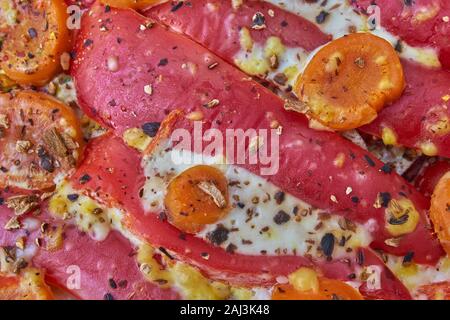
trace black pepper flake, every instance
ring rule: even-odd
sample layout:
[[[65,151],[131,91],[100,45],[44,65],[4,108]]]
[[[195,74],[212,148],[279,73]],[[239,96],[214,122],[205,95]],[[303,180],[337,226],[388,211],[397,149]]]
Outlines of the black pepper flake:
[[[397,52],[401,53],[403,50],[403,46],[401,41],[399,40],[398,40],[395,45],[394,47]]]
[[[404,0],[404,4],[407,6],[412,6],[414,2],[414,0]]]
[[[117,289],[117,284],[114,280],[114,279],[111,278],[107,281],[109,282],[109,286],[113,289]]]
[[[284,20],[280,23],[281,27],[287,27],[288,26],[288,22]]]
[[[118,286],[121,288],[125,288],[127,286],[128,282],[128,281],[124,279],[125,280],[121,280],[118,282]]]
[[[155,137],[160,127],[161,123],[159,122],[147,122],[149,123],[144,123],[141,127],[145,134],[151,137]]]
[[[405,214],[399,217],[400,218],[391,217],[388,222],[392,225],[401,225],[407,222],[409,218],[409,215],[407,214]]]
[[[161,252],[171,260],[173,260],[174,259],[170,253],[163,247],[159,247],[159,251]]]
[[[84,175],[80,177],[79,182],[81,184],[85,184],[91,180],[91,178],[88,174],[84,174]]]
[[[85,39],[84,43],[83,44],[83,45],[85,48],[91,46],[93,44],[93,40],[89,39]]]
[[[352,202],[355,203],[359,203],[360,200],[359,197],[355,196],[352,196],[351,199]]]
[[[168,63],[168,59],[166,58],[164,58],[159,61],[158,66],[166,66]]]
[[[385,164],[379,169],[383,172],[387,174],[393,173],[392,172],[392,168],[389,164]]]
[[[221,224],[219,224],[213,232],[208,233],[207,237],[211,243],[215,244],[216,245],[220,245],[225,242],[228,238],[229,232],[230,231]]]
[[[104,12],[107,13],[111,11],[111,7],[108,5],[106,5],[105,8]]]
[[[410,265],[412,261],[414,256],[414,252],[410,251],[408,252],[407,252],[405,256],[404,255],[402,263],[405,267],[406,266]]]
[[[348,275],[348,279],[350,279],[351,280],[356,278],[356,274],[354,273],[352,273]]]
[[[328,12],[322,10],[319,14],[319,15],[316,16],[316,19],[315,19],[318,24],[320,24],[324,23],[329,14]]]
[[[114,300],[114,298],[112,294],[110,293],[106,293],[103,298],[105,300]]]
[[[67,196],[68,200],[70,200],[72,202],[76,201],[79,197],[79,195],[77,194],[68,194]]]
[[[257,30],[262,29],[266,27],[265,23],[265,19],[264,15],[260,12],[257,12],[252,18],[252,28]]]
[[[0,205],[3,205],[4,203],[4,198],[0,198]]]
[[[364,154],[364,158],[369,165],[369,166],[373,167],[375,166],[375,162],[369,157],[371,156],[365,155]]]
[[[361,266],[364,264],[365,258],[364,254],[362,250],[358,250],[357,254],[356,259],[357,264]]]
[[[37,37],[37,32],[35,28],[29,28],[28,30],[28,34],[32,39]]]
[[[158,218],[159,220],[163,221],[167,221],[167,217],[168,218],[166,213],[163,211],[159,213]]]
[[[392,198],[390,193],[388,192],[380,192],[379,196],[381,200],[381,205],[385,208],[387,208]]]
[[[240,209],[243,209],[245,206],[245,204],[241,202],[238,202],[237,205]]]
[[[46,171],[51,173],[55,171],[54,170],[53,157],[52,157],[47,153],[43,147],[39,147],[38,152],[38,156],[40,160],[40,167]]]
[[[237,246],[231,243],[226,247],[226,252],[231,253],[233,253],[237,250]]]
[[[171,10],[169,11],[174,12],[175,12],[180,9],[183,5],[184,3],[183,1],[179,1],[179,2],[172,6]]]
[[[277,191],[279,192],[275,193],[274,198],[277,204],[279,205],[284,201],[285,197],[285,193],[282,191]]]
[[[334,235],[330,233],[326,233],[322,238],[320,244],[322,251],[326,257],[331,258],[334,248],[335,240]]]
[[[290,215],[285,212],[286,211],[280,210],[274,217],[273,219],[276,224],[279,225],[283,224],[289,221],[290,219]]]

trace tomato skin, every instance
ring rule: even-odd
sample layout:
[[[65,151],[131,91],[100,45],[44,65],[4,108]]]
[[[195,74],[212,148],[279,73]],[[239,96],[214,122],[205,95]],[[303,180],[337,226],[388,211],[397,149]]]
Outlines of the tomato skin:
[[[63,53],[70,50],[70,42],[69,31],[66,25],[68,17],[66,10],[67,8],[64,2],[59,0],[42,0],[25,5],[16,3],[15,7],[19,13],[18,16],[20,23],[8,29],[0,53],[0,63],[1,67],[8,77],[12,79],[16,82],[23,85],[29,85],[42,86],[52,79],[61,69],[60,58]],[[38,15],[34,14],[39,11]]]
[[[364,132],[381,137],[383,128],[387,127],[393,130],[397,136],[397,143],[412,148],[420,149],[422,144],[432,142],[435,148],[430,151],[450,158],[450,130],[445,129],[436,135],[434,126],[441,119],[450,119],[450,108],[443,102],[442,97],[448,94],[448,84],[450,80],[449,70],[431,69],[417,64],[405,59],[401,59],[405,77],[406,88],[401,98],[378,113],[378,117],[371,123],[360,128]],[[146,10],[145,15],[153,18],[175,30],[180,31],[231,63],[235,63],[235,56],[239,48],[239,26],[251,26],[251,20],[256,11],[267,12],[267,7],[259,1],[248,1],[237,9],[232,8],[230,2],[221,3],[217,12],[203,14],[207,11],[206,0],[195,1],[192,6],[184,6],[176,12],[171,12],[169,3]],[[313,50],[331,40],[312,24],[308,22],[302,28],[298,25],[305,24],[305,20],[301,17],[292,14],[279,8],[274,7],[275,14],[273,18],[266,17],[267,28],[260,30],[251,30],[251,35],[255,42],[263,44],[268,37],[273,36],[279,37],[286,46],[302,47],[308,51]],[[435,46],[439,48],[448,45],[448,34],[450,27],[450,23],[443,23],[442,17],[450,14],[447,1],[443,0],[432,1],[440,3],[441,11],[431,22],[418,26],[418,32],[407,23],[407,32],[398,34],[411,45],[410,39],[423,38],[425,42],[434,35],[438,35],[432,43],[425,43],[424,46]],[[392,13],[395,18],[402,13],[403,1],[377,0],[382,8],[390,8],[382,20],[391,22],[389,18]],[[396,34],[405,26],[401,22],[403,18],[392,21],[394,25],[392,32]],[[429,4],[428,0],[414,1],[415,10],[420,8],[419,2]],[[288,22],[287,27],[288,32],[278,26],[284,20]],[[439,31],[434,31],[430,25],[439,22]],[[359,2],[369,5],[372,1],[364,0]]]

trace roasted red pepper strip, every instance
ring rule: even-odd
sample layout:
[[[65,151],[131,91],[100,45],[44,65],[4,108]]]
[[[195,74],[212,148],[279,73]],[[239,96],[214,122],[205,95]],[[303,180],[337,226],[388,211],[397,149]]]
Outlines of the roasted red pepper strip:
[[[420,175],[416,178],[415,183],[416,188],[423,194],[428,197],[431,197],[436,185],[439,181],[441,177],[449,171],[450,171],[450,162],[447,160],[440,160],[426,167]]]
[[[310,51],[327,42],[330,39],[312,24],[301,17],[261,1],[247,1],[237,8],[233,9],[230,2],[214,2],[215,10],[211,9],[211,2],[204,0],[191,1],[191,6],[182,6],[179,10],[172,12],[170,3],[155,7],[146,12],[147,16],[154,18],[167,25],[177,32],[183,33],[231,63],[235,63],[235,56],[241,50],[239,30],[243,27],[249,29],[254,42],[263,45],[270,36],[275,36],[281,38],[284,45],[288,47],[298,47]],[[365,132],[381,137],[385,128],[391,129],[396,143],[410,147],[420,149],[427,155],[435,155],[450,156],[450,111],[448,107],[450,96],[450,75],[448,71],[424,67],[403,58],[402,63],[406,80],[406,87],[405,91],[400,99],[382,110],[374,122],[361,128]],[[256,12],[264,12],[266,28],[258,30],[252,29],[252,19]],[[273,18],[266,14],[270,8],[274,13]],[[384,8],[391,7],[387,4],[383,7],[383,14],[390,11]],[[401,4],[402,2],[382,1]],[[448,35],[440,40],[448,39]]]
[[[450,24],[448,19],[450,16],[450,3],[445,0],[417,0],[413,1],[369,0],[356,0],[352,2],[356,8],[360,9],[363,14],[370,5],[376,5],[380,7],[382,14],[381,25],[394,34],[398,35],[409,44],[417,46],[430,47],[438,48],[440,55],[440,60],[443,66],[450,69]]]
[[[373,218],[378,225],[373,234],[375,239],[373,246],[401,256],[413,249],[415,261],[422,263],[433,263],[443,254],[442,249],[427,227],[427,200],[402,179],[364,151],[334,133],[314,131],[308,128],[307,119],[301,115],[283,111],[283,101],[267,89],[254,82],[219,58],[188,39],[170,32],[156,24],[143,30],[140,26],[149,25],[149,21],[134,12],[125,10],[112,10],[106,13],[102,7],[93,7],[90,14],[86,15],[76,49],[76,58],[72,72],[75,77],[79,101],[86,112],[115,129],[117,134],[121,134],[126,128],[137,127],[149,121],[162,121],[170,110],[181,108],[187,112],[202,109],[204,128],[213,127],[223,130],[229,129],[268,128],[272,119],[277,120],[284,128],[280,138],[280,168],[277,174],[267,177],[268,181],[297,197],[321,209],[344,215],[351,220],[364,223]],[[392,237],[385,229],[385,208],[374,208],[380,194],[389,195],[392,199],[407,198],[412,201],[420,217],[416,230],[403,237],[398,247],[391,247],[384,244],[385,240]],[[116,71],[109,71],[105,62],[111,57],[117,58],[120,68]],[[212,99],[219,99],[220,105],[210,109],[201,107]],[[108,21],[108,32],[101,31],[99,20]],[[260,166],[245,166],[251,172],[259,174]],[[144,92],[144,87],[151,83],[153,87],[151,95]],[[214,70],[207,67],[214,61],[219,65]],[[350,196],[345,193],[349,186],[354,191]],[[188,64],[195,68],[182,68]],[[340,163],[334,159],[344,159]]]
[[[0,205],[0,247],[15,247],[17,239],[24,237],[26,249],[35,246],[36,250],[31,262],[35,266],[46,270],[46,280],[53,285],[61,288],[76,297],[82,299],[174,299],[179,296],[173,291],[161,289],[157,286],[145,280],[138,267],[133,254],[134,250],[129,241],[116,232],[111,232],[106,240],[99,242],[92,240],[88,235],[81,232],[74,226],[65,226],[62,248],[55,251],[47,251],[44,246],[36,248],[36,238],[43,238],[39,226],[45,222],[49,227],[58,226],[64,223],[50,217],[45,207],[40,215],[29,217],[37,220],[37,227],[29,231],[23,229],[7,231],[3,227],[14,213],[4,205]],[[76,286],[77,282],[74,277],[79,270],[80,277],[79,288],[69,286]],[[111,288],[111,278],[118,288]]]
[[[74,186],[99,198],[110,206],[117,206],[128,212],[124,222],[132,232],[136,233],[157,247],[163,247],[173,253],[179,258],[199,267],[212,278],[229,281],[236,284],[255,285],[266,285],[273,284],[277,275],[287,275],[302,266],[317,266],[326,277],[348,281],[358,268],[370,266],[379,266],[382,290],[364,289],[365,295],[370,298],[375,296],[379,299],[410,299],[409,291],[393,276],[380,259],[369,249],[365,248],[352,260],[336,260],[329,262],[312,263],[301,256],[251,256],[227,252],[210,244],[199,238],[182,233],[156,214],[145,214],[138,195],[144,179],[140,164],[140,155],[135,151],[124,145],[120,138],[108,134],[91,142],[86,151],[85,160],[72,180]],[[204,260],[203,253],[208,253],[208,259]],[[86,175],[90,177],[89,181],[85,182]]]

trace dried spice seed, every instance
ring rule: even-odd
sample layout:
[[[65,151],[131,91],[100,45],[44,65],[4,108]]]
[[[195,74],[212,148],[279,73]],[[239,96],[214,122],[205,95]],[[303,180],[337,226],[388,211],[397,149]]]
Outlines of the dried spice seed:
[[[85,184],[91,180],[91,178],[88,174],[84,174],[84,175],[80,177],[79,182],[79,183],[83,185],[84,184]]]
[[[159,61],[158,66],[166,66],[168,63],[168,59],[166,58],[164,58]]]
[[[28,34],[30,37],[32,39],[37,37],[37,32],[35,28],[29,28],[28,30]]]
[[[284,201],[285,197],[285,193],[281,191],[278,191],[274,196],[274,198],[277,204],[279,205]]]
[[[72,202],[76,201],[79,197],[79,195],[77,194],[68,194],[67,196],[68,200],[70,200]]]
[[[105,300],[114,300],[114,298],[112,294],[110,293],[106,293],[103,298]]]
[[[174,5],[172,6],[170,11],[172,12],[176,12],[178,10],[182,7],[184,3],[183,1],[180,1],[178,2]]]
[[[210,242],[216,245],[220,245],[225,242],[228,238],[229,232],[230,231],[221,224],[219,224],[214,231],[210,232],[207,236]]]
[[[329,14],[328,12],[322,10],[319,14],[320,15],[317,15],[315,19],[318,24],[320,24],[324,23]]]
[[[265,18],[263,14],[261,12],[257,12],[252,18],[252,29],[259,30],[266,28],[265,22]]]
[[[392,172],[392,168],[389,164],[385,164],[379,169],[383,172],[387,174],[393,173]]]
[[[381,207],[387,208],[392,198],[390,193],[388,192],[380,192],[379,195],[380,201],[381,199],[380,204],[383,206]]]
[[[290,215],[285,212],[286,211],[280,210],[274,217],[273,219],[276,224],[279,225],[286,223],[290,220]]]
[[[369,165],[369,166],[373,167],[375,166],[375,162],[369,157],[371,156],[365,155],[364,154],[364,158]]]
[[[331,258],[332,254],[334,249],[335,241],[334,235],[330,233],[326,233],[322,238],[320,244],[320,246],[324,255],[327,257]]]
[[[409,266],[412,262],[414,256],[414,252],[410,251],[408,252],[407,252],[405,256],[403,258],[402,265],[405,266]]]
[[[409,219],[409,215],[408,214],[404,214],[398,218],[392,217],[389,219],[388,223],[392,225],[401,225],[405,224],[408,220]]]
[[[91,46],[93,44],[93,40],[89,39],[85,39],[84,43],[83,44],[83,45],[85,48]]]
[[[150,137],[154,137],[156,136],[161,124],[160,122],[147,122],[149,123],[144,123],[141,128],[142,128],[143,132]]]
[[[113,289],[117,289],[117,284],[114,280],[114,279],[111,278],[107,281],[109,282],[109,286]]]

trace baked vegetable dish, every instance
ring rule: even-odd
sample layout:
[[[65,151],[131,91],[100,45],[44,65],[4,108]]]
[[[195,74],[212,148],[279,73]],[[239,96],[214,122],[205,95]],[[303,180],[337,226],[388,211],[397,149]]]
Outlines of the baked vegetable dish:
[[[450,2],[446,0],[266,0],[203,0],[169,1],[147,0],[0,0],[0,299],[158,299],[357,300],[450,299]]]

